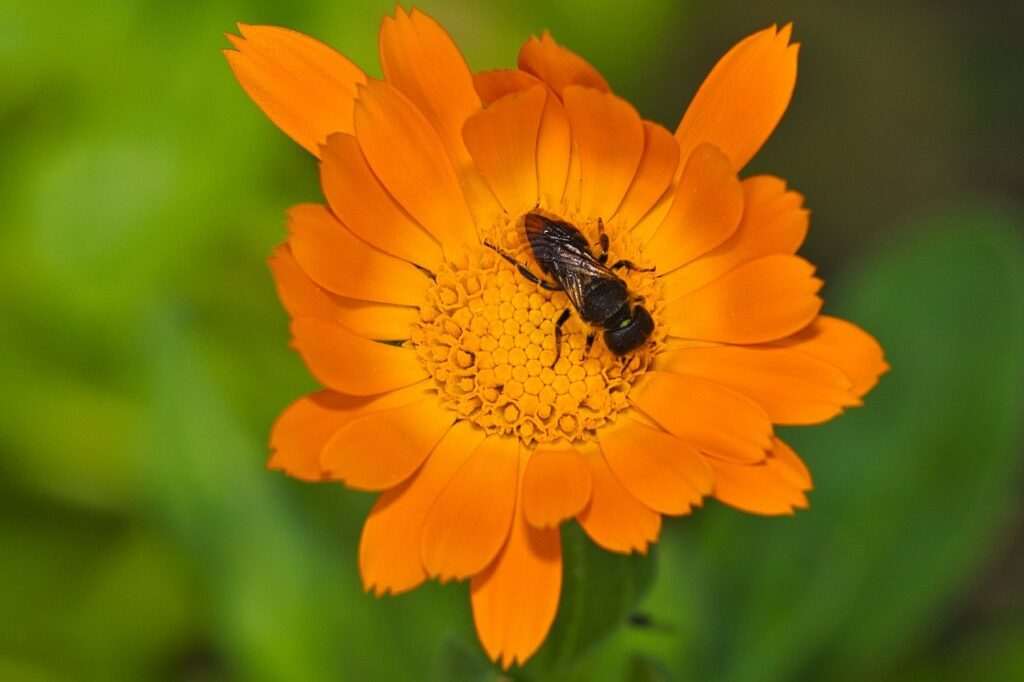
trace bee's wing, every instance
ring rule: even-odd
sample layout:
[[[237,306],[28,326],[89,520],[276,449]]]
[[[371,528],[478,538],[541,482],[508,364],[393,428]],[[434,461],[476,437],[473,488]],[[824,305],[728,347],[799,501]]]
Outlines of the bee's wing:
[[[564,247],[553,252],[550,258],[551,268],[555,277],[562,285],[564,290],[577,311],[585,309],[584,298],[587,284],[595,279],[616,278],[615,274],[595,260],[589,252],[581,253],[574,249]]]

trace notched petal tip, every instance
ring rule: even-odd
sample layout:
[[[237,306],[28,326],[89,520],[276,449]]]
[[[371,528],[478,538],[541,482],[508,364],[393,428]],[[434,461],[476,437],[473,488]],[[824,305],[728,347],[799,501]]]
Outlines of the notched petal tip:
[[[810,474],[805,465],[796,453],[780,439],[773,437],[773,446],[769,455],[762,463],[747,465],[713,459],[709,460],[715,471],[715,481],[714,496],[721,502],[745,512],[761,515],[795,515],[795,510],[809,508],[809,503],[806,494],[813,487]]]
[[[742,169],[769,137],[788,106],[795,86],[797,71],[797,49],[788,44],[792,25],[787,25],[780,31],[773,25],[740,41],[721,58],[699,88],[676,131],[685,158],[701,142],[713,142],[727,155],[737,170]]]
[[[316,154],[320,142],[333,131],[351,131],[354,84],[365,80],[365,75],[352,62],[323,43],[303,34],[285,28],[239,23],[238,29],[241,36],[226,34],[234,49],[225,50],[224,54],[239,83],[252,99],[279,128],[311,153]]]
[[[609,84],[597,69],[579,55],[556,42],[546,29],[539,37],[531,36],[521,48],[518,59],[518,65],[521,70],[529,73],[544,81],[550,88],[560,95],[567,85],[579,85],[607,92],[611,91]]]

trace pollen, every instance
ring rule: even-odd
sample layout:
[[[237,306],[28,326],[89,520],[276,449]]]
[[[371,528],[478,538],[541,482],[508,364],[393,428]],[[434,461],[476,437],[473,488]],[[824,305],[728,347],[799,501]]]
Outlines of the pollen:
[[[641,301],[655,320],[655,331],[643,346],[626,356],[616,356],[603,344],[602,330],[583,323],[564,292],[547,290],[530,281],[493,250],[482,245],[448,258],[436,273],[409,339],[434,382],[442,403],[464,419],[469,419],[490,434],[516,436],[529,448],[541,443],[586,441],[627,406],[631,385],[648,369],[666,337],[660,321],[661,293],[655,272],[617,270],[634,298]],[[485,236],[524,264],[531,272],[549,281],[537,266],[519,220],[502,215]],[[644,268],[648,263],[625,229],[613,222],[604,224],[609,240],[609,264],[625,258]],[[597,221],[566,218],[591,240],[593,254],[599,254]],[[556,354],[555,325],[563,310],[573,310],[562,328],[561,350]],[[597,335],[588,353],[587,336],[592,333]]]

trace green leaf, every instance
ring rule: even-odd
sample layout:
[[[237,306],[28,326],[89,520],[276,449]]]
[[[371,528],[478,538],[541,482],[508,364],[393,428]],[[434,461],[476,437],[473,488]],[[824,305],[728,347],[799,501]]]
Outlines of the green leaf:
[[[522,671],[529,679],[564,679],[585,656],[607,640],[609,636],[624,624],[652,581],[655,558],[637,554],[623,555],[606,551],[593,543],[576,524],[564,524],[562,533],[563,547],[563,584],[558,614],[546,642],[536,656]]]

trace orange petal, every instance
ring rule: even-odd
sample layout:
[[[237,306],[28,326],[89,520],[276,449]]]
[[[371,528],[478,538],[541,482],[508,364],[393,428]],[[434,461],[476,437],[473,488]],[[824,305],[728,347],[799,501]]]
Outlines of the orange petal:
[[[340,306],[336,302],[342,299],[322,289],[303,271],[295,260],[288,243],[284,243],[276,247],[268,262],[271,269],[279,297],[290,317],[315,317],[336,320]]]
[[[718,150],[709,145],[703,145],[692,153],[685,165],[671,207],[660,226],[644,248],[645,253],[656,254],[658,274],[663,275],[703,255],[730,237],[738,227],[743,211],[743,191],[739,180],[726,159]]]
[[[355,409],[366,402],[364,398],[327,391],[319,391],[296,400],[284,410],[275,422],[270,434],[270,446],[272,453],[267,465],[269,469],[282,471],[295,478],[311,481],[320,481],[325,479],[319,463],[320,451],[333,434],[352,418]]]
[[[540,39],[532,37],[523,45],[519,53],[518,64],[520,69],[539,78],[560,95],[568,85],[578,85],[606,92],[611,90],[607,82],[596,69],[581,57],[563,46],[557,44],[548,32],[544,31]]]
[[[404,341],[410,338],[412,325],[420,321],[418,308],[366,302],[359,300],[333,296],[337,306],[337,315],[333,319],[348,329],[368,339],[384,341]]]
[[[563,98],[580,162],[581,183],[580,194],[580,207],[587,215],[610,217],[618,207],[635,176],[644,148],[644,130],[642,122],[635,109],[624,100],[609,93],[572,84],[564,89]]]
[[[803,208],[803,196],[787,189],[783,180],[770,176],[761,175],[745,179],[741,184],[744,192],[744,210],[739,226],[731,237],[704,256],[661,278],[666,298],[670,300],[700,288],[742,264],[765,255],[795,253],[803,241],[808,227],[808,211]]]
[[[793,485],[806,492],[813,488],[812,477],[806,465],[790,446],[776,437],[773,441],[773,448],[768,457],[777,461],[779,473]]]
[[[669,188],[677,171],[679,160],[679,145],[670,132],[661,126],[644,120],[644,144],[643,153],[633,180],[615,215],[620,218],[631,228],[644,216],[648,213]]]
[[[361,90],[354,114],[356,135],[360,147],[370,167],[386,189],[415,220],[440,241],[446,251],[478,244],[474,223],[455,172],[438,135],[421,112],[398,90],[380,81],[371,81]]]
[[[705,458],[697,450],[662,430],[650,427],[628,418],[621,418],[599,432],[598,440],[608,466],[629,493],[652,509],[663,514],[678,515],[688,513],[692,506],[701,504],[701,499],[711,491],[713,480],[712,471]]]
[[[814,267],[803,259],[789,255],[771,255],[745,263],[704,287],[674,300],[665,307],[664,314],[671,335],[682,338],[742,344],[762,343],[782,338],[801,329],[813,321],[823,303],[816,293],[822,286],[821,280],[813,277]]]
[[[466,155],[461,134],[463,122],[482,107],[474,89],[472,76],[463,56],[447,32],[432,18],[417,9],[408,14],[400,7],[396,7],[394,19],[385,15],[380,31],[379,46],[382,69],[386,81],[411,100],[433,125],[453,161],[460,164]]]
[[[714,495],[719,501],[747,512],[766,515],[792,514],[795,508],[806,508],[808,504],[804,492],[811,489],[809,476],[805,477],[806,469],[795,453],[779,440],[774,438],[774,448],[764,462],[748,465],[712,459],[708,459],[715,472],[715,484]]]
[[[484,437],[483,432],[467,421],[459,421],[449,429],[414,477],[397,487],[382,493],[372,508],[363,528],[359,549],[360,570],[365,590],[373,590],[378,597],[387,592],[398,594],[414,588],[426,578],[426,572],[422,565],[420,547],[424,518],[436,498]]]
[[[324,384],[339,391],[357,395],[372,395],[411,385],[428,376],[414,350],[368,340],[330,321],[314,318],[298,318],[292,322],[293,345],[300,353],[313,375]]]
[[[276,247],[274,254],[269,261],[279,296],[286,310],[292,318],[305,317],[316,317],[339,322],[351,331],[370,339],[397,340],[409,338],[411,325],[418,321],[419,317],[417,308],[373,303],[337,296],[321,288],[308,277],[295,261],[287,244]]]
[[[436,272],[442,260],[442,251],[439,243],[400,208],[382,186],[365,160],[356,140],[352,135],[337,134],[329,137],[326,144],[322,149],[323,157],[320,167],[322,189],[333,213],[354,233],[368,243],[387,253]]]
[[[728,387],[752,399],[760,405],[775,424],[811,424],[824,422],[842,412],[843,408],[860,404],[859,400],[852,395],[850,381],[842,372],[825,362],[793,350],[763,347],[716,346],[691,348],[660,354],[656,359],[658,369],[703,377]]]
[[[590,446],[580,450],[590,470],[592,481],[592,496],[589,504],[577,517],[582,528],[595,543],[610,551],[625,553],[635,551],[646,553],[648,545],[657,539],[661,525],[661,517],[628,492],[613,474],[600,451],[596,447]]]
[[[481,571],[492,561],[508,537],[516,499],[520,452],[519,442],[514,438],[488,437],[472,454],[437,498],[426,517],[422,540],[422,558],[429,575],[445,580],[464,579]]]
[[[353,489],[375,491],[387,489],[398,485],[412,475],[454,422],[455,413],[440,406],[435,396],[396,408],[369,413],[354,419],[338,430],[322,449],[320,463],[322,468],[332,479],[341,481]]]
[[[505,96],[537,85],[545,85],[541,80],[526,72],[516,69],[499,69],[475,73],[473,77],[474,85],[478,95],[485,105],[490,105]]]
[[[789,45],[791,25],[777,32],[774,26],[752,35],[737,44],[717,63],[699,89],[676,130],[684,160],[700,144],[710,143],[722,150],[736,170],[742,169],[768,138],[788,106],[796,81],[798,45]]]
[[[885,360],[882,348],[872,336],[859,327],[847,321],[827,316],[818,316],[813,323],[793,336],[777,341],[773,345],[792,349],[820,359],[840,369],[852,382],[851,393],[860,398],[877,384],[879,377],[889,370],[889,365]]]
[[[757,404],[740,394],[723,386],[698,377],[660,371],[648,371],[632,388],[629,396],[632,403],[666,430],[709,455],[744,462],[762,461],[769,446],[773,427],[768,417]]]
[[[288,211],[289,247],[303,271],[319,284],[335,293],[348,297],[378,302],[417,306],[422,302],[424,290],[429,286],[429,279],[414,266],[376,249],[354,235],[332,215],[326,207],[312,204],[301,204]]]
[[[588,468],[579,454],[569,446],[558,447],[538,446],[529,456],[522,484],[522,498],[523,512],[529,523],[539,528],[555,526],[579,513],[591,499],[591,481]]]
[[[636,243],[645,244],[658,230],[674,204],[676,190],[670,187],[658,200],[652,208],[636,223],[631,232]]]
[[[280,129],[313,154],[319,155],[319,145],[333,132],[353,132],[353,111],[357,85],[365,83],[366,77],[360,69],[329,47],[307,36],[284,28],[238,24],[244,38],[228,35],[235,49],[224,53],[238,81],[253,100]]]
[[[560,533],[557,528],[537,529],[526,521],[521,492],[508,539],[497,558],[487,569],[473,577],[471,583],[471,600],[475,625],[480,640],[492,661],[501,660],[502,668],[507,669],[514,663],[522,664],[534,654],[546,637],[557,613],[562,577],[562,563]]]
[[[569,120],[564,107],[558,98],[549,91],[539,132],[537,156],[538,164],[538,184],[540,199],[549,207],[559,207],[565,193],[570,164],[572,137]]]
[[[509,214],[516,216],[523,215],[538,204],[537,158],[538,134],[547,97],[544,87],[536,86],[527,90],[511,94],[471,117],[464,123],[463,134],[467,148],[487,183]]]

